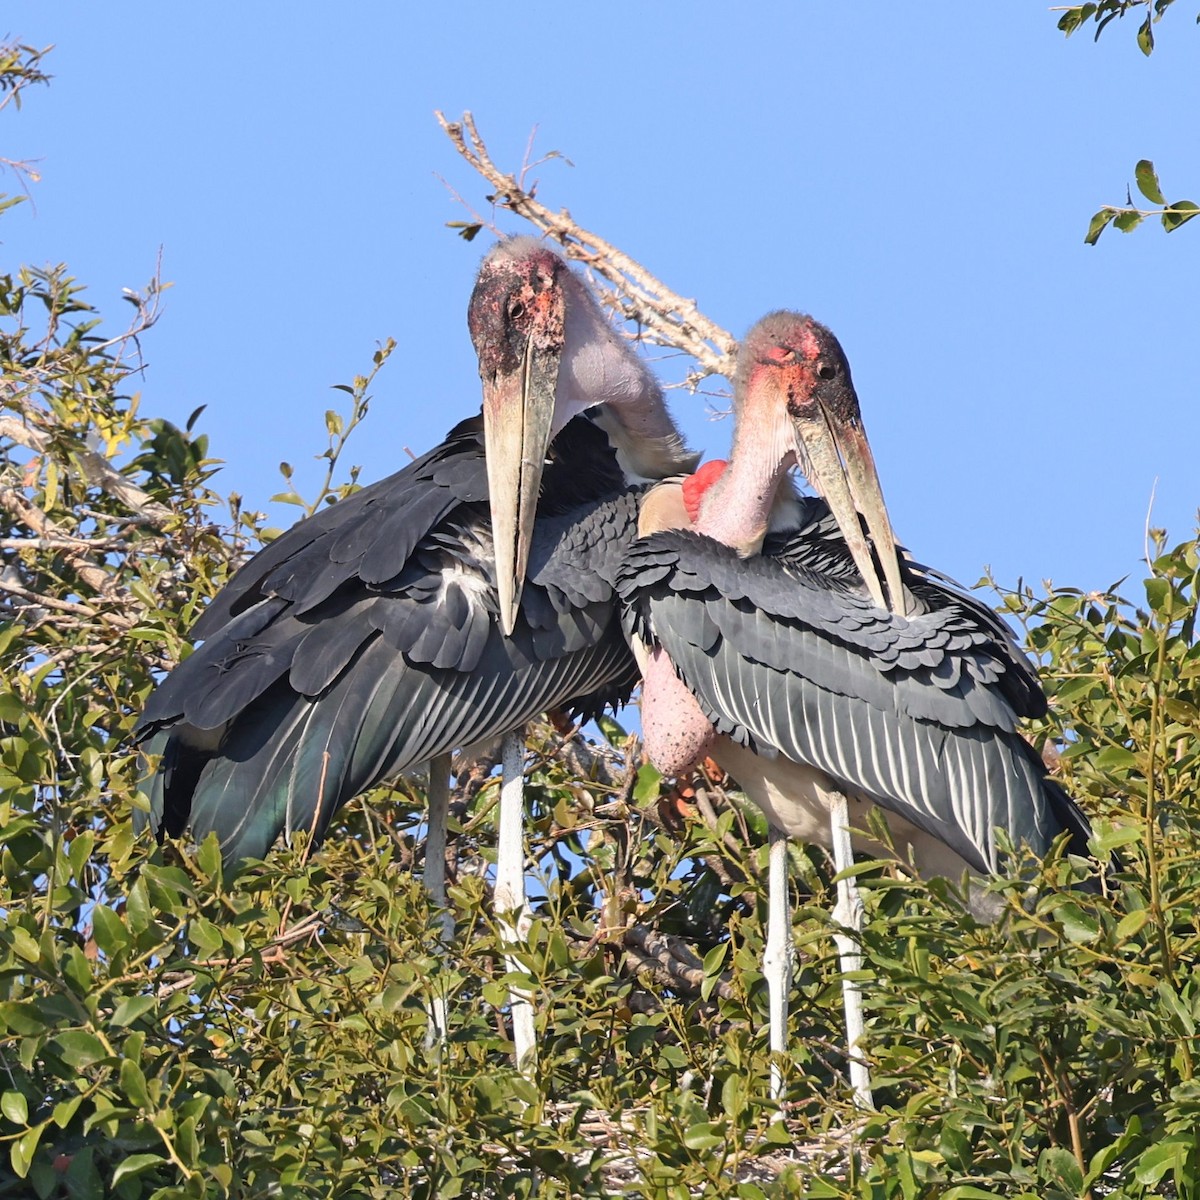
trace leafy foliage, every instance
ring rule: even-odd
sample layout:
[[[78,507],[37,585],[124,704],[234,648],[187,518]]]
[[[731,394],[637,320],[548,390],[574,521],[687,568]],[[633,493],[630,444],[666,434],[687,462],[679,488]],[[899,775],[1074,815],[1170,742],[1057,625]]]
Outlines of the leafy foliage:
[[[111,336],[66,269],[15,268],[0,279],[0,1072],[0,1195],[49,1197],[736,1196],[926,1198],[1200,1195],[1197,914],[1200,891],[1200,652],[1196,640],[1198,543],[1156,540],[1143,595],[1017,592],[1005,598],[1043,662],[1054,710],[1037,736],[1057,750],[1060,775],[1095,816],[1097,853],[1120,860],[1097,875],[1059,855],[990,885],[1003,916],[981,925],[952,886],[865,863],[868,1043],[881,1111],[864,1117],[847,1105],[836,955],[829,937],[829,876],[822,858],[794,847],[796,974],[785,1121],[767,1098],[766,1007],[760,972],[766,855],[764,821],[710,774],[668,790],[615,721],[586,743],[546,723],[532,735],[530,857],[541,892],[518,978],[536,996],[540,1059],[533,1079],[514,1071],[505,1012],[509,983],[487,884],[496,789],[489,761],[457,762],[455,946],[439,945],[441,925],[412,871],[423,853],[420,781],[404,780],[351,804],[319,851],[297,844],[228,879],[214,845],[153,847],[132,832],[139,766],[127,735],[156,675],[186,652],[185,629],[261,530],[259,517],[218,492],[204,434],[141,415],[131,386],[139,338],[151,336],[160,284],[131,297],[132,324]],[[387,345],[349,386],[350,416],[326,415],[328,473],[306,511],[346,493],[337,478],[348,432],[362,417]],[[430,1045],[427,1006],[449,998],[449,1040]]]
[[[1153,163],[1148,160],[1140,160],[1135,168],[1135,178],[1138,189],[1147,200],[1160,207],[1152,210],[1143,210],[1134,206],[1131,195],[1127,192],[1127,205],[1121,208],[1105,206],[1093,216],[1085,238],[1085,244],[1094,245],[1110,223],[1123,232],[1131,232],[1148,216],[1159,216],[1166,232],[1170,233],[1200,213],[1200,206],[1189,200],[1181,200],[1168,204],[1164,197]]]
[[[1110,223],[1123,232],[1130,232],[1149,216],[1159,216],[1166,232],[1171,233],[1200,212],[1200,206],[1189,200],[1181,200],[1168,204],[1164,197],[1152,162],[1142,159],[1134,169],[1138,191],[1157,208],[1146,211],[1136,207],[1128,190],[1126,206],[1104,206],[1092,216],[1084,241],[1093,246]],[[1143,15],[1135,36],[1138,46],[1147,57],[1151,55],[1155,46],[1154,28],[1175,0],[1098,0],[1067,7],[1059,18],[1058,28],[1068,36],[1091,22],[1094,26],[1094,37],[1097,41],[1105,28],[1114,21],[1131,13]],[[1200,14],[1195,23],[1200,24]]]
[[[1136,33],[1137,46],[1148,57],[1155,49],[1153,26],[1160,21],[1175,0],[1096,0],[1092,2],[1067,7],[1059,19],[1058,28],[1068,36],[1091,22],[1094,26],[1094,36],[1097,41],[1105,28],[1115,20],[1131,13],[1142,17]]]

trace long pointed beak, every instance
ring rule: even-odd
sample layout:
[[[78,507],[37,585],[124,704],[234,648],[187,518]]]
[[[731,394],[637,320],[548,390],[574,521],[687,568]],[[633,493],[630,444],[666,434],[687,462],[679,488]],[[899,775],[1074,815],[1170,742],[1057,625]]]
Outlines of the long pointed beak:
[[[506,636],[513,632],[526,573],[543,470],[551,437],[561,350],[537,348],[530,339],[518,370],[483,384],[484,435],[501,627]]]
[[[814,415],[794,418],[794,425],[815,477],[811,480],[827,501],[875,603],[904,617],[909,614],[894,535],[883,497],[872,454],[860,419],[838,419],[821,404],[814,404]],[[882,579],[863,534],[859,513],[864,518],[883,574]]]

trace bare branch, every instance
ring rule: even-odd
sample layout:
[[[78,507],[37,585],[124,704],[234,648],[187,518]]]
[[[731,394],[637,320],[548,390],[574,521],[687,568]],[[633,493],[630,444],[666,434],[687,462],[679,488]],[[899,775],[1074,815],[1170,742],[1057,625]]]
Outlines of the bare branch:
[[[0,589],[13,595],[21,597],[37,607],[91,618],[97,616],[97,610],[87,605],[71,601],[66,601],[44,595],[26,587],[5,574],[0,574]]]
[[[559,242],[566,257],[584,263],[590,272],[604,280],[609,291],[602,290],[602,299],[625,318],[645,328],[647,341],[680,350],[694,358],[699,367],[688,375],[687,385],[693,389],[705,376],[730,374],[737,343],[731,334],[706,317],[692,300],[681,297],[621,250],[579,225],[565,209],[554,212],[535,198],[533,190],[523,187],[526,166],[520,180],[495,166],[478,132],[471,113],[464,113],[461,122],[451,122],[439,111],[435,116],[460,155],[496,190],[491,201],[523,218]]]
[[[118,501],[144,522],[162,528],[175,518],[169,508],[152,499],[148,494],[114,468],[102,455],[85,446],[80,446],[71,452],[87,484],[98,488]],[[12,381],[0,381],[8,395],[4,396],[4,403],[20,410],[27,418],[23,420],[0,414],[0,438],[7,438],[37,453],[47,453],[51,444],[51,436],[31,423],[36,419],[24,399],[18,395]]]
[[[90,538],[82,538],[64,534],[43,537],[39,536],[24,538],[0,538],[0,550],[60,550],[93,552],[126,549],[128,544],[120,537]]]
[[[698,994],[705,979],[702,960],[679,938],[662,934],[645,926],[632,926],[624,932],[622,943],[627,955],[636,967],[651,971],[662,983],[677,989],[682,988],[690,993]],[[733,999],[735,995],[731,985],[723,976],[712,989],[722,999]]]

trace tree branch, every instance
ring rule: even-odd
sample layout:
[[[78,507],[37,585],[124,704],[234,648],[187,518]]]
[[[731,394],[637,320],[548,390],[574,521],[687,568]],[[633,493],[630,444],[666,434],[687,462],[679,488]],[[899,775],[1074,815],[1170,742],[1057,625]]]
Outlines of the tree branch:
[[[737,344],[732,335],[705,316],[693,301],[677,294],[624,252],[578,224],[565,209],[553,212],[534,197],[535,188],[524,187],[524,171],[520,180],[501,171],[492,160],[469,112],[464,113],[461,122],[450,122],[439,110],[435,116],[460,155],[496,190],[490,200],[526,220],[559,242],[566,257],[584,263],[591,274],[604,280],[608,288],[598,287],[604,302],[647,330],[649,342],[688,353],[699,365],[684,381],[691,390],[708,375],[730,375]]]
[[[142,521],[158,528],[165,526],[175,517],[171,510],[153,499],[143,490],[119,472],[100,454],[84,445],[71,451],[87,484],[98,488],[122,504]],[[25,419],[21,420],[11,416],[0,415],[0,438],[6,438],[39,454],[45,454],[51,450],[51,436],[31,422],[35,419],[14,385],[6,381],[4,402],[21,411]]]

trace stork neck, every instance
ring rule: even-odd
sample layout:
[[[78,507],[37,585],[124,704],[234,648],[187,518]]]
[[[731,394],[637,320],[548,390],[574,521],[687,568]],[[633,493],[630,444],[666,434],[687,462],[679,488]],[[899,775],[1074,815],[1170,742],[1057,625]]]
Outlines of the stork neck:
[[[795,458],[793,447],[780,437],[751,437],[743,433],[746,422],[739,422],[728,467],[722,476],[705,495],[696,530],[737,550],[742,557],[748,557],[758,553],[771,522],[774,507]]]
[[[581,285],[566,292],[567,309],[564,352],[559,377],[560,399],[565,400],[565,412],[570,415],[590,409],[593,418],[609,436],[626,476],[633,480],[658,480],[694,469],[698,457],[689,452],[667,409],[661,388],[644,362],[604,317],[595,302]]]

